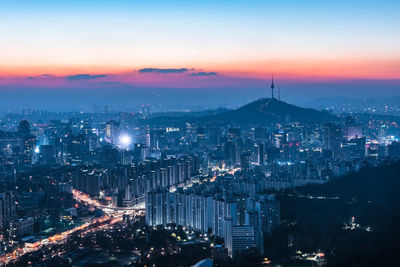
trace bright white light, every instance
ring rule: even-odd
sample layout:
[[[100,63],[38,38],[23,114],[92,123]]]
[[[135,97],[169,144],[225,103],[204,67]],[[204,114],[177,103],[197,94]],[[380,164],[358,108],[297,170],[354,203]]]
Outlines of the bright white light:
[[[126,135],[123,135],[119,137],[119,142],[121,146],[126,148],[129,147],[129,146],[132,142],[132,140],[130,136]]]
[[[39,146],[37,146],[34,150],[35,153],[39,153],[40,151]]]

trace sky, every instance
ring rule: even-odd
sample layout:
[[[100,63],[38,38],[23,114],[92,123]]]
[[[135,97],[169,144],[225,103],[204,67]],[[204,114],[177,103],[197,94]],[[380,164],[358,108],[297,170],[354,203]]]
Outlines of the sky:
[[[0,104],[18,106],[13,97],[19,96],[21,101],[26,92],[49,96],[46,100],[29,97],[23,102],[29,104],[29,100],[48,102],[51,97],[56,99],[67,94],[85,93],[89,102],[91,94],[96,93],[99,100],[108,90],[132,98],[160,90],[165,94],[172,93],[177,96],[198,90],[206,93],[202,101],[210,101],[214,94],[226,96],[221,102],[263,96],[273,73],[276,81],[288,99],[330,96],[373,96],[377,91],[370,88],[372,84],[379,87],[379,93],[388,96],[400,94],[400,1],[394,1],[234,1],[125,1],[119,0],[107,1],[99,0],[95,1],[61,0],[57,1],[1,0],[0,8]],[[125,99],[116,97],[114,101],[121,104]]]

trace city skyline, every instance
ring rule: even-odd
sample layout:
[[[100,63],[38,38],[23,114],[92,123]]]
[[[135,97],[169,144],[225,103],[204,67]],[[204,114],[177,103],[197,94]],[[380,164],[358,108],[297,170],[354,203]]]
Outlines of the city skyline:
[[[74,0],[3,0],[0,8],[0,266],[66,266],[204,267],[359,266],[398,266],[400,246],[400,193],[400,1],[318,1],[206,0],[202,1]]]

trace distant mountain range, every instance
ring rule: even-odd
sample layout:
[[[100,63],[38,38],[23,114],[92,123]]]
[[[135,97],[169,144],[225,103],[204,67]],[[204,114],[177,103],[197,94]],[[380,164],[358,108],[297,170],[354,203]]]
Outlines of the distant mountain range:
[[[328,97],[311,99],[307,101],[298,102],[298,104],[303,106],[315,108],[321,108],[330,107],[333,105],[352,105],[356,107],[359,107],[375,105],[394,105],[398,106],[400,103],[400,95],[389,97],[377,97],[379,96],[373,98],[369,97],[361,98],[362,97],[357,98],[337,97]]]
[[[330,113],[310,108],[304,108],[289,104],[274,98],[262,98],[236,109],[211,113],[211,114],[200,116],[194,113],[186,113],[181,116],[171,116],[159,114],[159,116],[151,118],[146,123],[161,125],[166,124],[177,124],[188,121],[209,122],[225,123],[244,124],[263,124],[283,122],[287,121],[302,122],[319,122],[336,121],[340,119]]]
[[[269,123],[290,121],[301,122],[316,122],[335,121],[339,119],[339,118],[327,112],[319,111],[315,109],[298,107],[279,100],[275,98],[262,98],[236,109],[223,113],[207,117],[206,119],[209,120],[223,121],[241,124],[248,124]]]

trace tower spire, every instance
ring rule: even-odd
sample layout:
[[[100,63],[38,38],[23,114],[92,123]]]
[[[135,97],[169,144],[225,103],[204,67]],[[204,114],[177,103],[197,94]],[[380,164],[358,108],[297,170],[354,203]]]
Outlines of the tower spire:
[[[272,73],[271,87],[271,98],[274,98],[274,88],[275,88],[273,79],[273,75]]]

